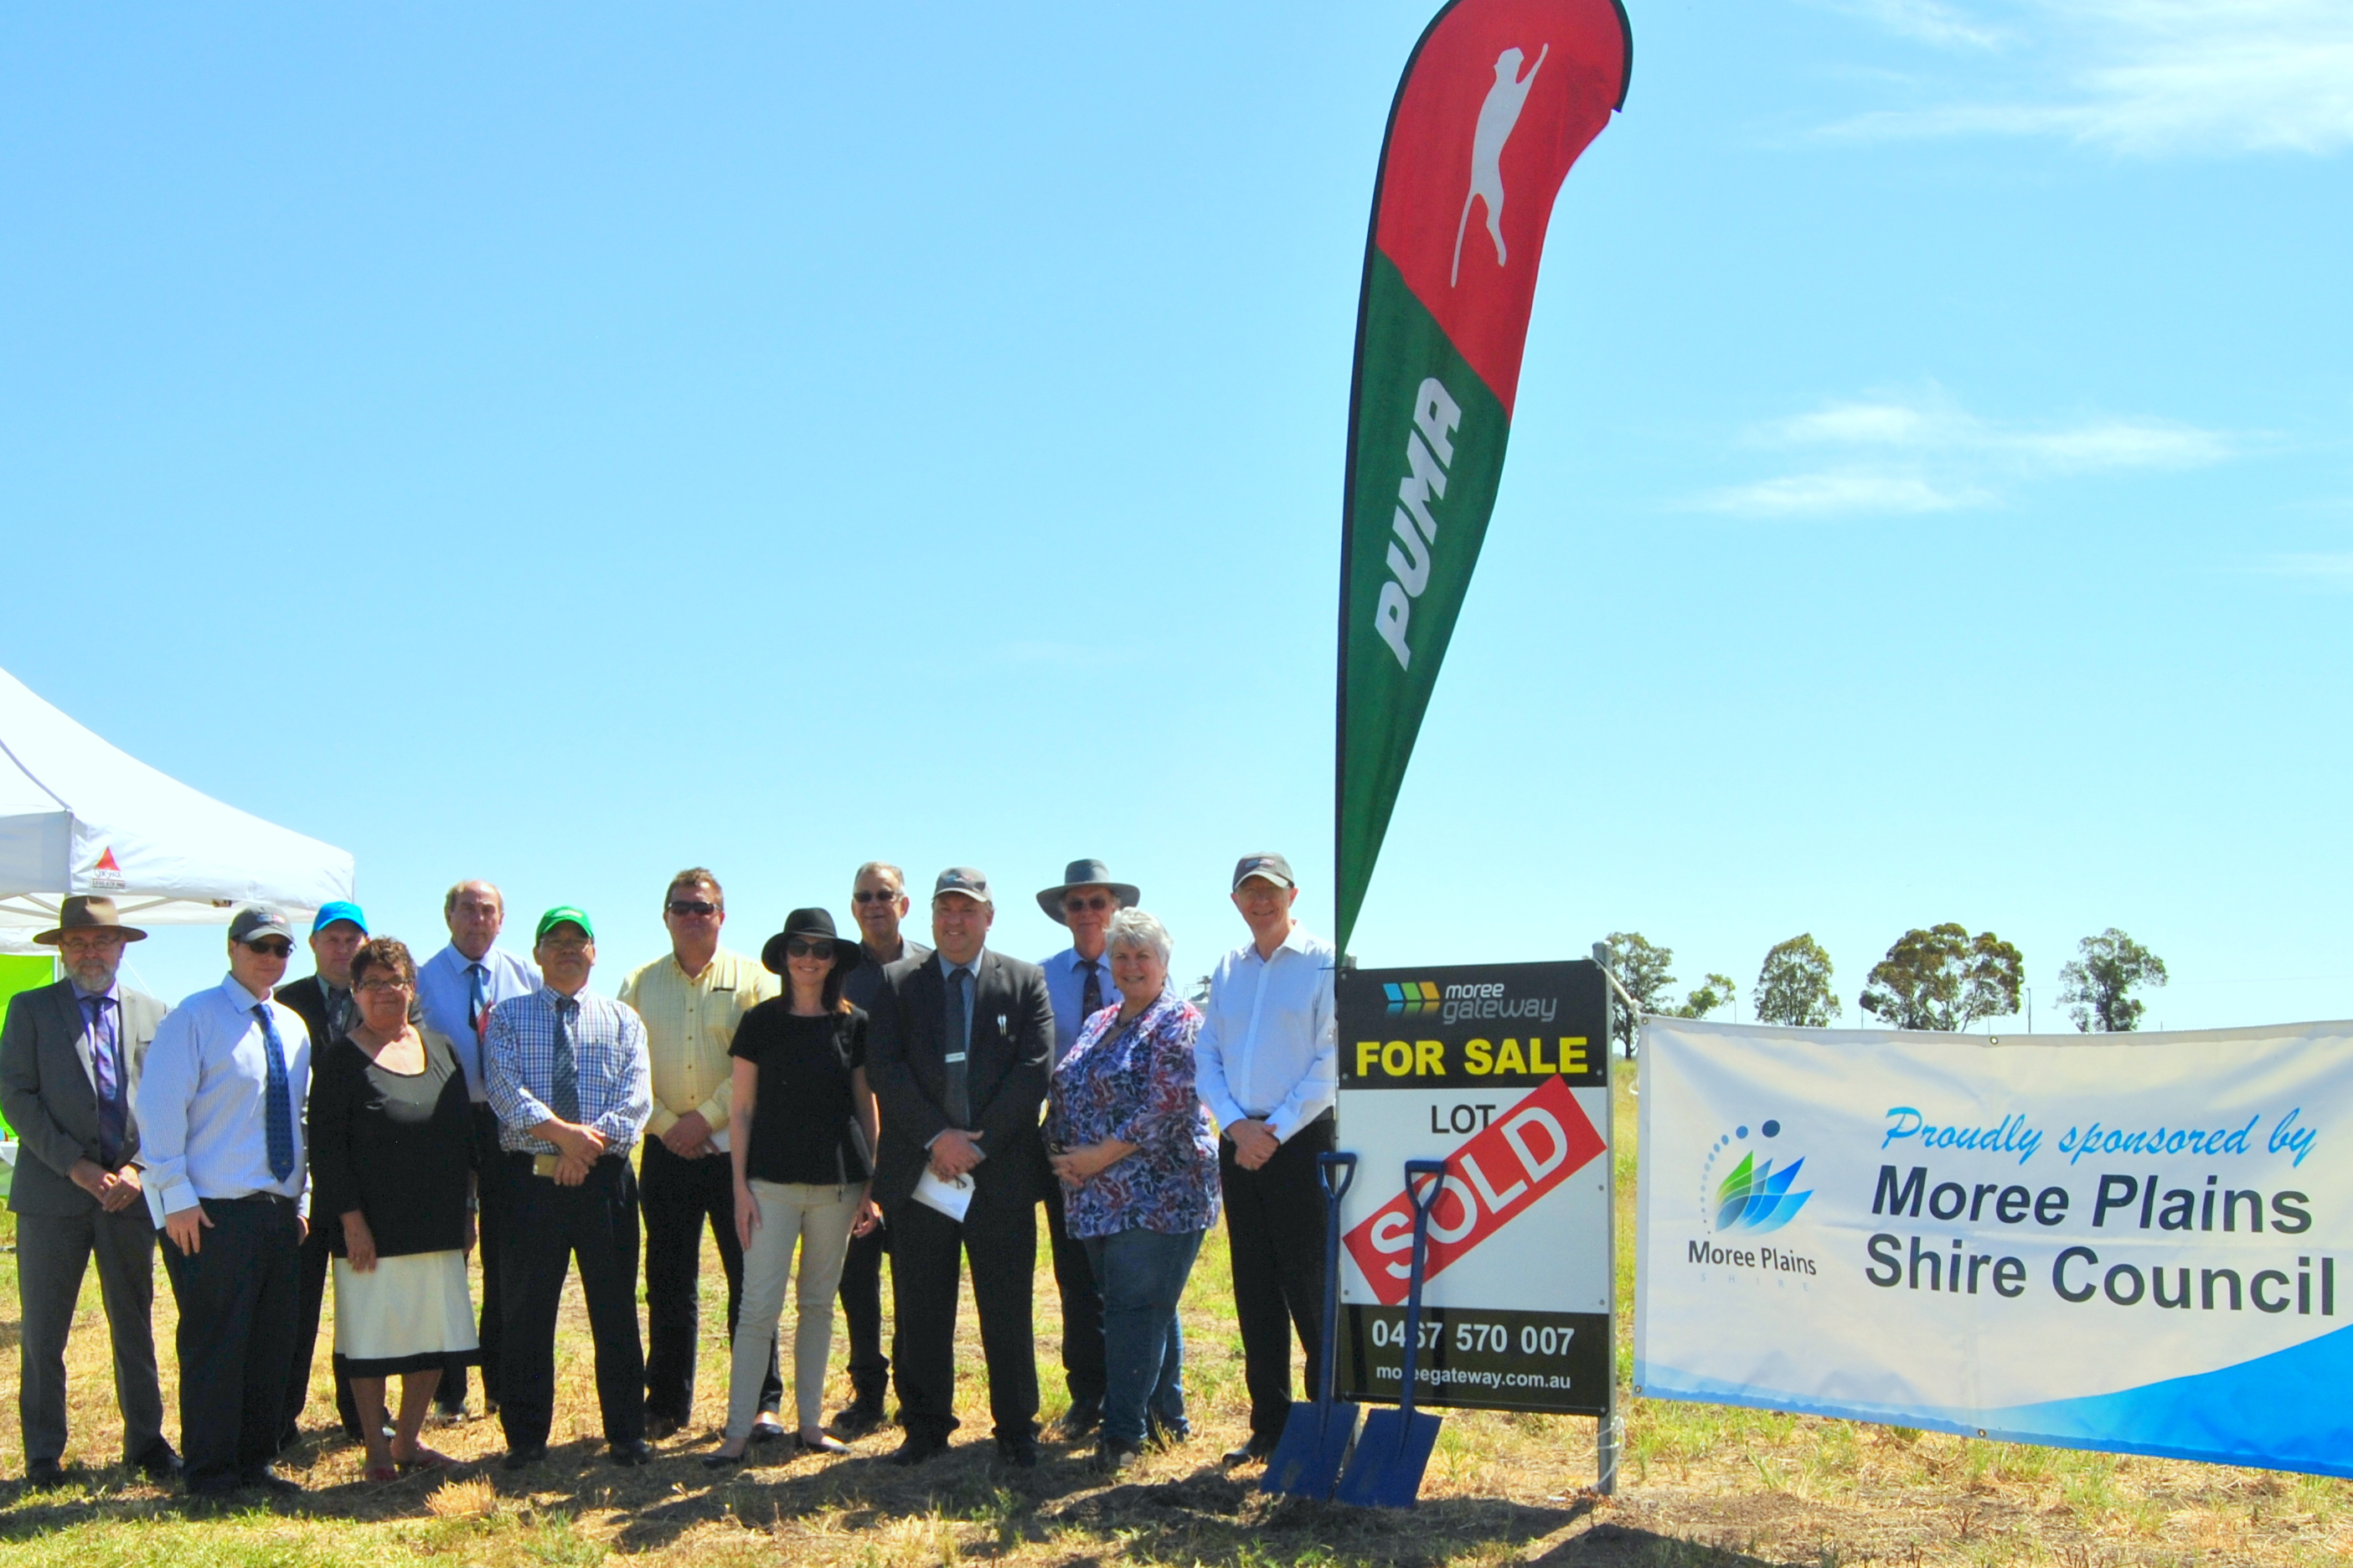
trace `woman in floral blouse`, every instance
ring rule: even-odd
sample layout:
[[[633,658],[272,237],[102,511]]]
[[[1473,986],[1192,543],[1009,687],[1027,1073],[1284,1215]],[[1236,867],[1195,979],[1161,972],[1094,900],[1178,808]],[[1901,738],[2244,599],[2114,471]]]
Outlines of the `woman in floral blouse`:
[[[1053,1074],[1048,1131],[1055,1173],[1064,1186],[1069,1230],[1087,1246],[1103,1300],[1107,1385],[1095,1462],[1105,1470],[1123,1470],[1141,1454],[1148,1427],[1172,1442],[1188,1436],[1181,1384],[1182,1339],[1176,1310],[1205,1232],[1219,1220],[1219,1194],[1217,1137],[1196,1092],[1193,1046],[1202,1018],[1194,1007],[1166,989],[1169,934],[1153,915],[1130,908],[1113,917],[1107,940],[1113,977],[1124,1000],[1092,1016]]]

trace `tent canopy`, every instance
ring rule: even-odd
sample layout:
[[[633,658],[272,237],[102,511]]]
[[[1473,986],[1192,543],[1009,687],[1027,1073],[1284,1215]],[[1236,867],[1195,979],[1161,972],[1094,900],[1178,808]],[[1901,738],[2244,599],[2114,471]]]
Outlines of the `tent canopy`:
[[[0,942],[21,952],[23,938],[52,924],[63,896],[100,893],[115,899],[126,921],[141,925],[226,923],[231,907],[246,900],[272,904],[295,916],[354,894],[352,855],[215,801],[109,744],[0,670]]]

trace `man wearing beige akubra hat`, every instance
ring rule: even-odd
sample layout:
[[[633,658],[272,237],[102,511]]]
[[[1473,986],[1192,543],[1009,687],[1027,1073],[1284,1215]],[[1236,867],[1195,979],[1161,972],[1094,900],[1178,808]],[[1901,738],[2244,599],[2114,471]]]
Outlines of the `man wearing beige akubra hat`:
[[[58,948],[68,978],[14,996],[0,1031],[0,1110],[21,1141],[8,1207],[17,1215],[18,1288],[21,1312],[19,1412],[31,1485],[61,1482],[67,1417],[64,1355],[82,1279],[94,1254],[112,1342],[117,1399],[124,1419],[123,1459],[161,1482],[176,1476],[180,1460],[162,1434],[163,1407],[151,1325],[155,1237],[135,1162],[141,1143],[132,1100],[149,1046],[167,1010],[163,1002],[121,984],[116,977],[125,945],[147,933],[121,923],[111,899],[77,896],[64,900],[58,926],[33,940]]]

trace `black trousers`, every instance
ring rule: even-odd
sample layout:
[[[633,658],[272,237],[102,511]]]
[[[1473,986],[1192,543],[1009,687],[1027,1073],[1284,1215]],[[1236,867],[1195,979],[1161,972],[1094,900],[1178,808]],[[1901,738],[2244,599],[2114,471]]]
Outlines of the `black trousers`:
[[[501,1417],[510,1451],[543,1447],[553,1426],[555,1331],[565,1277],[576,1259],[594,1342],[595,1370],[605,1436],[609,1444],[639,1441],[644,1434],[644,1359],[635,1303],[640,1237],[637,1182],[626,1157],[615,1154],[596,1161],[581,1186],[566,1186],[533,1174],[531,1154],[504,1155],[508,1229],[501,1262],[503,1320]]]
[[[962,1224],[910,1199],[890,1212],[897,1356],[895,1381],[902,1424],[911,1436],[944,1439],[959,1424],[954,1414],[955,1372],[953,1342],[964,1260],[968,1255],[989,1387],[995,1436],[1001,1442],[1033,1442],[1039,1402],[1032,1314],[1036,1242],[1036,1200],[1015,1199],[984,1190],[976,1193]]]
[[[193,1256],[183,1255],[166,1237],[159,1244],[178,1306],[179,1394],[185,1479],[191,1491],[224,1490],[252,1476],[275,1458],[283,1419],[286,1379],[291,1358],[301,1239],[297,1210],[289,1199],[256,1197],[233,1200],[206,1199],[202,1206],[210,1220]]]
[[[705,1226],[712,1231],[726,1281],[728,1340],[733,1342],[742,1289],[743,1255],[735,1228],[732,1159],[720,1153],[691,1160],[675,1155],[658,1137],[644,1140],[639,1191],[645,1226],[645,1277],[649,1330],[646,1376],[646,1414],[684,1423],[691,1420],[700,1327],[700,1246]],[[784,1392],[773,1343],[757,1408],[770,1413],[777,1410]]]
[[[327,1279],[331,1271],[334,1229],[332,1224],[313,1224],[302,1245],[298,1259],[298,1290],[280,1447],[290,1447],[300,1438],[299,1421],[307,1401]],[[336,1409],[345,1435],[355,1441],[364,1440],[364,1427],[342,1357],[332,1355]]]
[[[1068,1234],[1064,1196],[1059,1180],[1047,1183],[1044,1205],[1062,1324],[1061,1360],[1072,1405],[1091,1402],[1100,1405],[1107,1387],[1103,1302],[1085,1242]]]
[[[142,1463],[162,1446],[163,1406],[152,1330],[154,1255],[158,1238],[143,1200],[117,1214],[107,1214],[91,1199],[83,1212],[67,1215],[20,1214],[16,1216],[17,1285],[21,1314],[19,1415],[27,1460],[60,1458],[68,1438],[66,1351],[84,1274],[94,1255],[111,1341],[116,1396],[123,1419],[123,1458],[126,1463]]]
[[[863,1237],[850,1237],[837,1294],[846,1324],[849,1350],[848,1369],[856,1402],[880,1409],[887,1394],[892,1360],[882,1348],[881,1275],[883,1257],[891,1250],[891,1232],[888,1224],[878,1226]]]
[[[1304,1351],[1307,1388],[1320,1388],[1325,1206],[1315,1157],[1335,1148],[1335,1123],[1328,1112],[1282,1143],[1264,1166],[1250,1172],[1237,1164],[1232,1142],[1220,1139],[1220,1172],[1237,1315],[1242,1338],[1252,1435],[1271,1439],[1281,1435],[1292,1404],[1291,1338],[1294,1330]]]
[[[435,1395],[436,1409],[453,1414],[463,1409],[468,1396],[470,1363],[480,1365],[487,1415],[494,1411],[500,1399],[501,1347],[503,1326],[503,1302],[501,1272],[507,1218],[507,1201],[503,1195],[507,1159],[500,1147],[498,1118],[485,1101],[471,1106],[471,1126],[477,1180],[477,1228],[481,1272],[478,1357],[454,1356],[446,1365]]]

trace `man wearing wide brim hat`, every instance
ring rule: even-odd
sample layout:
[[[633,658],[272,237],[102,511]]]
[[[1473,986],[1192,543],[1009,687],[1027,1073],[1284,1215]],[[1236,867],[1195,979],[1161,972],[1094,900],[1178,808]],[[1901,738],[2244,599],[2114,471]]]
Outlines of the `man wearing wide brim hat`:
[[[121,922],[111,898],[75,896],[63,900],[58,925],[33,939],[58,950],[68,978],[14,996],[0,1031],[0,1110],[21,1141],[8,1205],[16,1217],[21,1331],[19,1411],[31,1485],[60,1482],[67,1430],[65,1353],[81,1280],[94,1254],[112,1342],[117,1395],[124,1421],[123,1458],[164,1481],[178,1470],[178,1458],[162,1435],[163,1410],[151,1325],[155,1236],[136,1167],[140,1134],[132,1102],[147,1049],[167,1009],[161,1001],[119,984],[117,973],[124,947],[147,934]]]
[[[1071,931],[1071,945],[1041,963],[1054,1013],[1056,1065],[1069,1053],[1088,1017],[1105,1006],[1117,1006],[1124,1001],[1111,977],[1106,948],[1108,925],[1113,914],[1140,901],[1137,886],[1115,880],[1103,860],[1084,858],[1067,864],[1061,883],[1039,891],[1037,900],[1049,917]],[[1071,1402],[1060,1426],[1065,1440],[1084,1439],[1099,1426],[1107,1377],[1103,1327],[1103,1301],[1084,1242],[1069,1235],[1060,1183],[1046,1183],[1044,1205],[1064,1326],[1062,1359]]]

